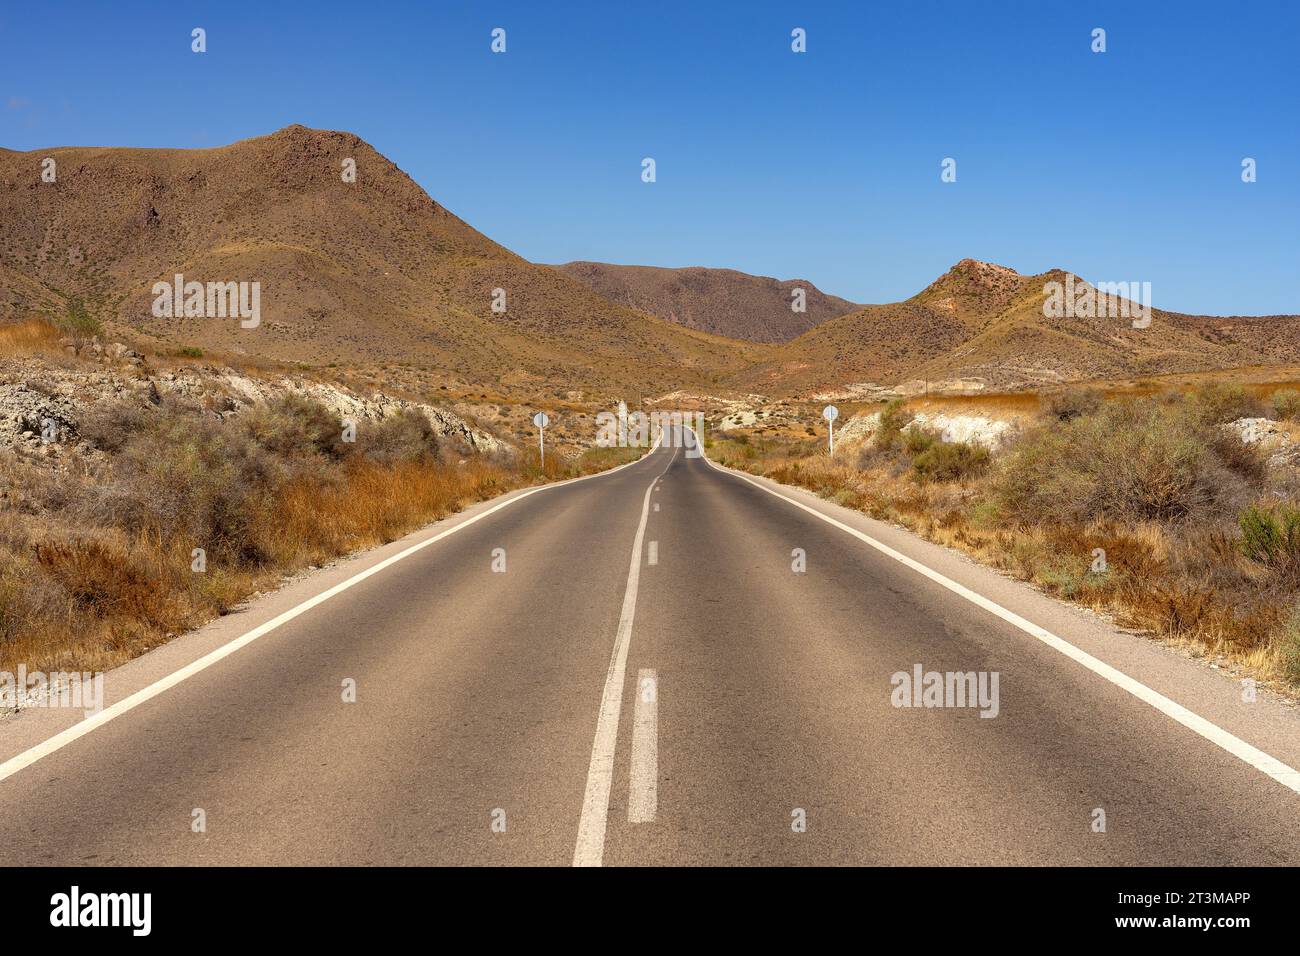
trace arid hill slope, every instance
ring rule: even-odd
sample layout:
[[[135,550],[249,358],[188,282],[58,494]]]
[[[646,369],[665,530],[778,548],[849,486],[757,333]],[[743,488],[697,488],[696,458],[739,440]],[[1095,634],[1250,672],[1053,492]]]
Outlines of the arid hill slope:
[[[1004,267],[969,259],[963,260],[920,293],[902,302],[868,307],[824,323],[779,348],[774,356],[745,369],[733,379],[738,386],[781,394],[867,382],[890,386],[914,380],[944,381],[977,380],[989,388],[1010,388],[1061,382],[1235,368],[1249,365],[1293,364],[1300,360],[1300,316],[1236,317],[1195,316],[1152,309],[1150,327],[1134,329],[1131,317],[1045,317],[1045,284],[1068,279],[1061,269],[1028,277]]]
[[[706,380],[743,365],[747,348],[612,303],[557,270],[527,262],[476,231],[434,201],[401,170],[353,134],[293,127],[212,150],[62,148],[23,153],[0,151],[0,321],[55,313],[76,298],[113,333],[131,335],[144,345],[194,346],[311,364],[404,362],[441,370],[469,379],[532,387],[647,387]],[[179,272],[188,280],[261,282],[261,326],[246,330],[232,318],[154,318],[152,285]],[[41,160],[56,160],[57,181],[42,182]],[[505,289],[506,313],[492,312],[493,289]],[[356,160],[356,182],[343,182],[343,160]]]
[[[829,319],[858,310],[861,306],[824,293],[805,280],[781,280],[725,269],[694,267],[678,269],[578,261],[557,268],[609,299],[690,328],[741,340],[770,343],[787,341]],[[805,312],[795,312],[792,307],[794,291],[803,288]]]
[[[176,150],[68,147],[22,153],[0,149],[0,321],[49,317],[85,327],[101,322],[110,336],[158,350],[192,347],[261,359],[377,369],[402,363],[428,376],[494,386],[494,392],[515,396],[575,389],[614,394],[634,389],[661,394],[679,388],[732,389],[786,395],[855,385],[974,380],[993,390],[1101,378],[1145,376],[1300,363],[1300,316],[1210,317],[1155,311],[1149,328],[1134,329],[1129,318],[1046,317],[1043,284],[1067,278],[1061,270],[1030,276],[968,258],[905,302],[856,308],[807,284],[710,269],[674,270],[581,263],[552,267],[530,263],[481,234],[439,205],[397,167],[353,134],[292,127],[216,149]],[[195,282],[260,282],[261,325],[248,330],[235,318],[153,316],[153,285],[178,273]],[[806,287],[808,312],[790,311],[790,292]],[[56,181],[42,181],[42,160],[55,159]],[[355,183],[339,175],[348,158],[356,162]],[[496,289],[505,291],[505,313],[491,310]]]

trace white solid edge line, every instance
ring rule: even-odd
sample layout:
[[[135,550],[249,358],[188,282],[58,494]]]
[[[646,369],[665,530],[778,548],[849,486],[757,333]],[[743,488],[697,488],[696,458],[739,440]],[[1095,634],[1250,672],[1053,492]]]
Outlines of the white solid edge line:
[[[423,541],[417,543],[301,603],[164,677],[0,764],[0,782],[179,684],[318,605],[413,554],[532,494],[586,480],[606,476],[647,460],[659,446],[657,442],[645,456],[611,469],[559,482],[531,487]]]
[[[657,811],[657,702],[659,694],[657,672],[653,669],[642,669],[638,671],[636,700],[634,710],[628,814],[629,823],[654,822]]]
[[[644,493],[639,525],[633,543],[627,583],[615,642],[607,672],[592,750],[572,865],[597,867],[602,864],[604,843],[623,691],[625,671],[636,604],[642,549],[649,511],[650,496],[657,480],[657,476]],[[677,453],[676,448],[664,472],[672,465]]]
[[[1053,633],[1027,620],[919,562],[902,554],[868,535],[741,473],[715,463],[703,455],[710,467],[744,481],[797,507],[834,526],[1000,618],[1085,667],[1295,792],[1300,794],[1300,772],[1163,695],[1114,667],[1098,659]]]

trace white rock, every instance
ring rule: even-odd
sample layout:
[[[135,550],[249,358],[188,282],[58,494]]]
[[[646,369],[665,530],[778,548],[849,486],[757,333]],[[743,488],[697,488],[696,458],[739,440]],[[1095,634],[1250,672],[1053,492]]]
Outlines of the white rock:
[[[904,430],[921,429],[938,433],[944,442],[977,444],[993,451],[999,446],[1013,427],[1011,422],[974,415],[947,415],[939,413],[922,413],[917,413]]]

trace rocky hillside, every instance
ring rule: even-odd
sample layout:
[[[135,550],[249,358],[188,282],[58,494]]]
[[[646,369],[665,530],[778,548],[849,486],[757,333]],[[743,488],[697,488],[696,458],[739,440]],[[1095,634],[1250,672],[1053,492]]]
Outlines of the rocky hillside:
[[[212,150],[60,148],[24,153],[0,150],[0,280],[0,321],[49,317],[125,339],[141,349],[179,346],[311,364],[404,362],[462,378],[526,387],[555,382],[593,387],[650,386],[669,375],[681,380],[735,370],[745,362],[743,348],[611,302],[559,271],[527,262],[473,229],[432,199],[395,165],[353,134],[295,127]],[[188,281],[260,283],[259,324],[243,328],[238,318],[154,316],[155,282],[171,282],[178,272]],[[54,182],[43,181],[42,163],[53,158]],[[345,180],[349,161],[355,162],[355,182]]]
[[[1132,317],[1045,315],[1045,286],[1050,282],[1086,284],[1062,270],[1027,276],[1005,267],[969,259],[962,261],[921,292],[904,302],[873,306],[828,321],[780,347],[774,355],[741,372],[733,381],[739,387],[782,394],[889,385],[906,393],[920,390],[924,382],[974,389],[1008,389],[1075,381],[1220,370],[1253,365],[1285,365],[1300,362],[1300,316],[1240,317],[1195,316],[1152,309],[1148,328],[1134,328]],[[1120,301],[1100,296],[1097,302]]]
[[[226,419],[272,398],[297,395],[316,400],[342,422],[350,420],[359,429],[411,409],[429,421],[435,439],[469,451],[509,457],[515,448],[450,408],[395,397],[379,392],[363,395],[341,385],[293,375],[254,376],[211,363],[179,364],[164,368],[152,368],[145,357],[121,343],[102,344],[96,339],[79,344],[68,340],[64,360],[30,357],[0,359],[0,451],[13,454],[17,459],[43,463],[59,469],[96,456],[94,450],[80,441],[79,426],[88,411],[116,401],[145,410],[161,405],[168,397],[182,400],[214,419]]]

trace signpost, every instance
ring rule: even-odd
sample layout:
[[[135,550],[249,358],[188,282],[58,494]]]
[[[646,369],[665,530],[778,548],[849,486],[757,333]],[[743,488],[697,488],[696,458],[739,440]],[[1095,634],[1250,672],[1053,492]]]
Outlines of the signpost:
[[[545,412],[540,411],[533,417],[533,421],[539,430],[539,452],[543,469],[544,467],[544,429],[549,423],[549,419]]]
[[[833,423],[839,414],[838,409],[833,405],[827,405],[823,411],[823,418],[828,422],[829,428],[829,452],[832,457],[834,450],[833,431]]]

